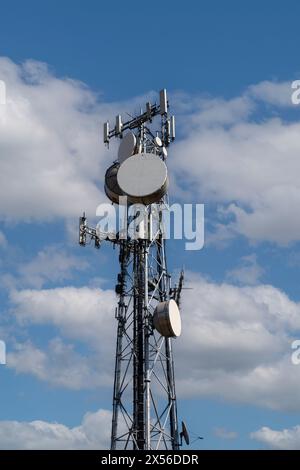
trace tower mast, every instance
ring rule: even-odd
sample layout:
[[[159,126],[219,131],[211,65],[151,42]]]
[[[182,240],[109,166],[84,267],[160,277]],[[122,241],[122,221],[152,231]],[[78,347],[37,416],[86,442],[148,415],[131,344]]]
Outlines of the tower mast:
[[[80,234],[79,243],[85,246],[87,237],[93,239],[98,248],[103,240],[108,240],[119,247],[119,271],[115,288],[118,299],[115,315],[117,322],[117,334],[114,377],[111,440],[111,449],[134,449],[138,450],[165,449],[179,449],[179,438],[175,384],[174,362],[172,348],[173,338],[179,336],[181,331],[181,321],[178,307],[174,299],[176,291],[171,285],[171,277],[167,270],[166,253],[166,242],[164,238],[163,216],[168,207],[168,179],[166,162],[168,145],[175,139],[175,116],[169,116],[166,90],[161,90],[159,104],[146,103],[146,111],[124,123],[120,115],[117,116],[114,128],[110,130],[108,121],[104,125],[104,142],[108,145],[111,138],[115,137],[121,140],[117,159],[107,171],[105,177],[105,190],[108,197],[117,207],[126,209],[123,224],[113,237],[102,232],[99,226],[95,229],[88,227],[85,216],[80,218]],[[153,121],[156,116],[160,116],[160,130],[153,131]]]

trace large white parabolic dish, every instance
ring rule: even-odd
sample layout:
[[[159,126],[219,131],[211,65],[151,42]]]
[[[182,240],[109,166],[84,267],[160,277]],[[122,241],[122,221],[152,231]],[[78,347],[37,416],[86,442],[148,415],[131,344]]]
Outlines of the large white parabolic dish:
[[[158,201],[166,194],[168,186],[168,181],[167,168],[164,162],[156,155],[149,153],[140,153],[126,159],[120,166],[117,176],[118,183],[122,191],[127,194],[130,201],[134,203],[151,204]]]
[[[153,317],[153,322],[156,329],[162,336],[167,337],[179,337],[181,333],[181,321],[180,312],[176,302],[172,298],[171,300],[163,302],[158,303],[155,309]]]
[[[128,132],[122,139],[119,147],[118,154],[118,159],[119,163],[121,163],[125,160],[133,155],[135,149],[136,143],[136,139],[135,135],[131,132]]]

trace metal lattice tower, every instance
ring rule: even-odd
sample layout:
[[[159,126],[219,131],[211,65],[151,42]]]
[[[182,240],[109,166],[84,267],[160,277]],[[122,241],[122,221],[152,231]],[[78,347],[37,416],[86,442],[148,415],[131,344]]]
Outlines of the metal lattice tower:
[[[118,246],[120,271],[117,278],[116,291],[118,299],[115,315],[117,322],[117,335],[114,378],[111,449],[179,449],[183,432],[179,433],[178,426],[172,344],[174,335],[161,335],[154,326],[154,316],[158,305],[163,305],[172,299],[179,304],[183,278],[183,272],[177,286],[171,287],[171,277],[167,270],[166,250],[163,225],[164,211],[168,210],[168,197],[166,187],[154,203],[144,198],[140,201],[136,197],[133,202],[141,202],[133,214],[128,210],[125,220],[126,229],[143,212],[142,222],[138,222],[134,228],[134,236],[122,236],[122,231],[118,232],[114,239],[100,235],[97,229],[88,228],[85,216],[80,218],[80,244],[85,245],[87,236],[95,240],[96,248],[105,239]],[[104,126],[104,142],[108,144],[112,137],[123,139],[127,131],[131,134],[127,140],[133,140],[133,146],[128,155],[145,153],[154,155],[165,162],[167,155],[166,149],[175,137],[175,118],[169,117],[166,90],[161,90],[159,105],[147,103],[145,112],[123,124],[120,116],[117,116],[115,128],[110,132],[108,122]],[[114,189],[114,195],[108,186],[108,170],[106,176],[106,194],[115,202],[120,193],[120,188]],[[160,129],[154,134],[151,128],[153,119],[157,116],[161,116]],[[112,168],[118,172],[120,166],[120,162],[115,162]]]

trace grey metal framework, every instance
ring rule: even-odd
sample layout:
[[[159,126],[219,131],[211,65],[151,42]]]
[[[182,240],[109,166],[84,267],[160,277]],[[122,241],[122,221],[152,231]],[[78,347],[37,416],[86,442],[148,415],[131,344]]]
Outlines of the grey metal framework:
[[[167,196],[156,204],[146,206],[147,221],[155,221],[145,238],[123,239],[117,236],[112,242],[119,247],[119,260],[120,270],[117,277],[116,292],[118,299],[115,315],[117,322],[117,334],[114,377],[111,449],[170,449],[177,450],[181,444],[178,426],[172,344],[174,339],[161,336],[153,326],[153,312],[158,302],[174,299],[179,304],[183,280],[183,272],[177,286],[171,287],[171,277],[167,270],[166,251],[163,233],[163,211],[167,209]],[[110,132],[108,122],[104,127],[104,141],[108,144],[110,137],[120,137],[124,129],[136,129],[136,134],[143,151],[155,152],[154,145],[154,134],[145,124],[159,114],[161,118],[161,130],[155,134],[160,137],[164,148],[175,138],[174,118],[169,118],[165,89],[160,94],[160,105],[146,104],[146,112],[122,125],[120,115],[116,121],[116,127]],[[88,228],[85,216],[80,218],[80,244],[85,245],[87,236],[95,240],[95,244],[98,248],[101,242],[96,229]],[[127,226],[131,219],[128,215]]]

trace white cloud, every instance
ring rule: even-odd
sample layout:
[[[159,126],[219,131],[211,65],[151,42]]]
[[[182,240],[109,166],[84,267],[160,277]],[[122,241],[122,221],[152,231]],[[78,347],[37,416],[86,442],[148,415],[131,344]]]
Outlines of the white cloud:
[[[262,82],[247,89],[244,94],[229,100],[218,98],[204,98],[177,93],[172,97],[180,116],[181,130],[185,138],[175,144],[172,149],[172,165],[170,159],[170,170],[177,175],[176,184],[179,189],[177,195],[195,197],[201,202],[213,201],[222,205],[231,219],[229,223],[222,222],[231,234],[241,234],[253,240],[268,240],[283,244],[299,240],[300,220],[297,216],[300,199],[298,176],[300,168],[299,157],[299,122],[285,122],[263,110],[259,120],[255,112],[258,102],[268,103],[272,106],[284,107],[291,91],[289,82]],[[30,60],[19,66],[5,58],[0,58],[0,75],[6,83],[7,91],[6,119],[0,123],[0,150],[3,157],[0,164],[1,183],[0,188],[0,217],[5,219],[24,220],[32,219],[47,220],[57,216],[68,218],[78,216],[84,210],[93,215],[98,204],[106,198],[103,194],[103,175],[108,165],[113,159],[114,148],[108,154],[101,142],[101,122],[114,116],[119,109],[129,111],[143,98],[137,97],[130,103],[104,103],[82,83],[69,79],[61,79],[54,76],[44,64]],[[183,177],[185,182],[184,188],[179,188]]]
[[[174,96],[175,100],[175,108],[188,117],[187,122],[182,122],[183,130],[189,134],[199,130],[200,128],[204,127],[208,128],[212,126],[229,125],[234,124],[238,121],[246,121],[251,114],[255,107],[252,99],[246,95],[231,99],[227,101],[221,98],[212,98],[198,99],[187,95],[183,96]],[[184,108],[180,101],[184,99]],[[186,106],[188,102],[190,106]]]
[[[262,285],[251,287],[239,287],[224,283],[216,284],[192,275],[185,285],[192,288],[183,298],[182,308],[183,330],[181,338],[177,339],[174,346],[177,378],[177,388],[180,395],[216,397],[242,403],[248,403],[280,410],[300,410],[300,399],[297,391],[300,385],[300,376],[296,367],[291,362],[291,345],[293,333],[300,330],[300,304],[290,300],[287,295],[272,286]]]
[[[291,362],[293,332],[300,331],[300,304],[290,300],[286,294],[278,289],[268,285],[240,287],[226,283],[220,284],[209,282],[198,276],[190,273],[187,278],[187,286],[192,287],[183,298],[182,310],[183,328],[183,335],[174,341],[177,387],[180,396],[210,396],[282,410],[300,410],[300,398],[297,392],[300,386],[300,376],[296,367]],[[85,381],[90,386],[107,385],[113,366],[116,324],[113,313],[115,304],[115,295],[111,290],[67,287],[54,289],[11,291],[12,311],[20,324],[55,325],[63,336],[85,342],[92,351],[89,355],[90,362],[75,357],[81,379],[77,377],[77,388]],[[63,368],[56,366],[58,370],[51,373],[53,377],[50,381],[62,384]],[[20,353],[15,360],[14,367],[26,373]],[[44,380],[44,371],[48,366],[48,360],[41,356],[42,370],[40,377]],[[96,357],[101,365],[94,376],[86,367],[94,368]],[[39,376],[34,367],[28,366],[27,372]],[[70,353],[66,345],[67,359]]]
[[[54,246],[50,246],[38,252],[37,256],[32,260],[30,262],[21,264],[18,270],[21,278],[20,280],[23,285],[40,288],[47,282],[60,282],[72,278],[72,273],[76,270],[83,270],[88,267],[88,263],[75,256],[69,254],[59,247]]]
[[[113,120],[118,113],[135,111],[140,103],[149,99],[153,102],[153,93],[149,92],[147,96],[134,98],[130,102],[112,103],[105,102],[81,82],[67,78],[58,78],[48,68],[46,64],[31,60],[19,65],[4,57],[0,57],[0,78],[6,82],[7,98],[5,108],[5,119],[0,120],[0,150],[1,154],[0,171],[1,178],[0,193],[0,218],[17,221],[24,220],[50,220],[56,217],[77,217],[84,211],[94,216],[98,204],[107,200],[103,190],[103,180],[106,169],[113,162],[115,155],[116,143],[112,143],[109,153],[102,142],[103,122],[109,119]]]
[[[75,390],[84,389],[90,389],[104,385],[112,385],[111,371],[109,373],[106,367],[101,368],[101,358],[89,354],[84,356],[76,352],[73,345],[68,344],[64,344],[60,338],[54,338],[49,343],[48,348],[43,350],[35,347],[30,342],[17,344],[14,351],[7,354],[7,366],[14,369],[17,373],[30,374],[38,378],[39,380],[46,381],[56,386]]]
[[[275,105],[281,107],[289,107],[293,106],[291,98],[293,90],[291,87],[293,81],[287,82],[281,82],[263,81],[255,85],[250,86],[248,91],[249,95],[259,100],[271,105]]]
[[[67,450],[90,449],[104,449],[109,447],[111,412],[101,409],[93,413],[88,413],[84,415],[82,422],[79,426],[71,428],[59,423],[42,421],[23,422],[15,421],[0,421],[0,448],[6,450],[14,449],[37,450],[58,449]]]
[[[112,324],[114,320],[114,310],[116,301],[116,297],[113,291],[84,287],[80,288],[70,287],[61,287],[63,288],[45,289],[38,290],[34,289],[14,290],[10,292],[10,297],[12,305],[12,310],[18,321],[23,324],[55,325],[62,333],[68,337],[87,342],[91,342],[100,350],[104,350],[111,341],[112,329]]]
[[[230,431],[224,428],[220,427],[216,428],[215,427],[214,432],[215,436],[221,439],[229,440],[233,440],[237,438],[238,436],[237,432],[233,431]]]
[[[5,120],[0,121],[0,149],[2,157],[0,167],[1,180],[0,199],[0,214],[2,218],[17,220],[40,219],[44,220],[57,216],[66,216],[79,215],[85,208],[93,213],[102,196],[101,175],[104,171],[102,166],[105,153],[99,137],[102,114],[102,108],[98,106],[96,97],[82,84],[73,80],[55,78],[44,65],[30,60],[19,66],[5,58],[0,58],[0,75],[6,83],[7,95],[7,102],[5,110]]]
[[[220,235],[228,239],[234,235],[241,234],[255,241],[267,240],[284,245],[300,239],[300,219],[297,215],[299,210],[300,196],[298,177],[300,170],[300,143],[299,138],[300,122],[286,122],[279,118],[275,118],[266,110],[261,110],[259,117],[255,113],[254,93],[257,99],[269,100],[262,91],[267,86],[259,84],[234,100],[224,101],[216,107],[215,100],[207,101],[205,106],[197,107],[194,113],[183,117],[185,129],[185,138],[175,144],[172,150],[172,164],[170,168],[175,174],[178,187],[184,180],[184,196],[196,202],[213,202],[219,204],[222,210],[220,220],[215,220]],[[219,221],[227,230],[220,231]],[[283,88],[286,94],[286,84],[280,84]]]
[[[229,281],[233,281],[239,284],[251,285],[255,285],[264,273],[264,269],[258,264],[255,253],[254,255],[250,255],[242,257],[241,262],[239,266],[233,269],[226,272],[226,277]]]
[[[12,289],[10,296],[12,307],[12,311],[20,325],[27,326],[34,325],[55,326],[63,336],[79,342],[87,347],[86,355],[78,354],[74,345],[70,344],[64,344],[60,339],[55,339],[50,342],[47,348],[38,348],[30,343],[21,343],[16,345],[16,350],[10,353],[7,360],[9,367],[13,368],[19,373],[28,373],[42,380],[58,386],[75,389],[93,388],[101,386],[112,386],[112,377],[111,372],[114,367],[115,339],[115,322],[114,313],[116,298],[114,291],[95,288],[87,288],[64,287],[60,288],[35,290],[26,289],[18,291]]]
[[[1,230],[0,233],[0,248],[5,248],[7,245],[7,240],[3,232]]]
[[[251,433],[250,437],[260,442],[266,447],[273,449],[282,450],[300,450],[300,427],[299,425],[292,428],[279,431],[274,430],[268,427],[263,427],[255,432]]]

